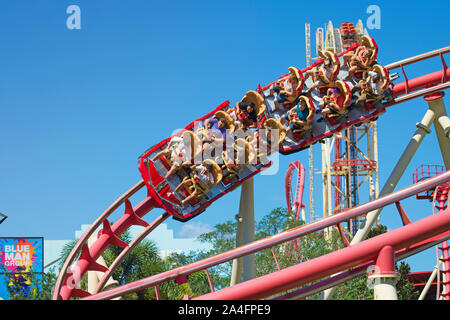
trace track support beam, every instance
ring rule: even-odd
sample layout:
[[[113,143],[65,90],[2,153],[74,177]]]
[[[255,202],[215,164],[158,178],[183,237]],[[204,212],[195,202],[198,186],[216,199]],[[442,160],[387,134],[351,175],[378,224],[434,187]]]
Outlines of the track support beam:
[[[437,93],[429,95],[424,98],[428,103],[430,110],[434,110],[433,111],[435,115],[434,124],[439,145],[446,170],[450,170],[450,120],[447,115],[443,99],[444,95],[444,92],[437,92]]]
[[[374,293],[374,300],[398,300],[396,287],[395,285],[399,278],[399,274],[395,271],[394,252],[393,248],[389,245],[382,248],[379,253],[376,262],[375,272],[368,276],[368,281],[373,285]]]
[[[237,240],[236,247],[241,246],[253,242],[255,238],[254,202],[254,182],[252,177],[243,183],[241,187],[241,192],[239,212],[238,221]],[[255,278],[256,274],[255,259],[254,253],[235,260],[233,262],[233,266],[231,280],[231,284],[235,284],[241,281],[246,281]]]

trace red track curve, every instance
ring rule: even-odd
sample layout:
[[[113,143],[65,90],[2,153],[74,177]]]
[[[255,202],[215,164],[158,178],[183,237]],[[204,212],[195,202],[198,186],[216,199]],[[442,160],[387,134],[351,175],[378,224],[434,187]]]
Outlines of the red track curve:
[[[287,208],[288,211],[294,211],[295,215],[295,220],[298,221],[301,209],[303,209],[305,206],[302,201],[303,195],[304,186],[305,178],[305,170],[303,165],[298,161],[290,163],[285,177],[285,188]],[[292,186],[292,179],[294,178],[294,174],[295,170],[297,172],[295,176],[296,184],[295,190],[293,193]]]

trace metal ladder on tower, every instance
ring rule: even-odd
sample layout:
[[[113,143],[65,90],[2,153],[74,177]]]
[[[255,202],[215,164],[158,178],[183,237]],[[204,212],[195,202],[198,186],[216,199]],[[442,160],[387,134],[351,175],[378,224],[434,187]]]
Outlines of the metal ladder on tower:
[[[310,213],[310,222],[314,222],[316,220],[315,213],[314,190],[314,162],[313,149],[313,145],[311,144],[308,151],[308,165],[309,183]],[[311,64],[311,56],[310,33],[310,23],[305,23],[305,32],[306,54],[306,65],[308,68]]]
[[[445,300],[450,300],[450,264],[449,249],[448,240],[441,243],[438,247],[438,258],[442,263],[443,268],[441,272],[443,276],[442,287],[443,285],[443,291],[438,294]],[[450,184],[447,183],[445,184],[437,186],[433,195],[433,205],[437,211],[438,212],[447,209],[448,200],[448,196],[450,191]],[[438,291],[440,289],[438,283]]]

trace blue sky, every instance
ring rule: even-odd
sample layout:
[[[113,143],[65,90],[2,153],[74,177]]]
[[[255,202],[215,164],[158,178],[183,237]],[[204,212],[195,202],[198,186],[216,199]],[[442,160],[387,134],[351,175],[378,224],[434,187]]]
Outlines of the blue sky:
[[[92,1],[30,1],[0,1],[0,39],[2,46],[0,57],[0,210],[9,217],[0,227],[0,236],[42,236],[48,239],[70,239],[81,224],[91,223],[119,196],[140,180],[136,159],[148,148],[226,100],[234,103],[242,98],[246,91],[268,83],[285,73],[290,65],[303,68],[305,64],[304,23],[310,21],[312,33],[331,19],[336,26],[345,21],[368,20],[367,7],[375,3],[381,10],[381,29],[368,30],[380,46],[378,62],[386,64],[449,45],[447,14],[450,8],[449,2],[399,1],[321,1],[319,10],[316,2],[296,1]],[[422,98],[390,108],[378,121],[380,189],[428,107]],[[308,152],[281,157],[279,174],[255,177],[255,214],[258,219],[275,207],[284,206],[284,175],[290,161],[300,160],[307,168]],[[239,207],[239,191],[220,199],[191,223],[205,230],[214,225],[233,218]],[[442,164],[434,132],[427,136],[397,188],[411,184],[413,170],[421,164]],[[412,200],[403,204],[413,221],[431,214],[431,204],[425,201]],[[66,27],[67,7],[73,3],[81,7],[81,30],[70,30]],[[433,248],[428,255],[423,254],[411,262],[413,269],[431,269],[435,264]],[[406,69],[410,77],[439,70],[439,59],[432,63],[421,63],[417,67]],[[387,208],[382,213],[381,222],[392,229],[401,225],[394,208]],[[316,175],[316,212],[322,208],[320,176]],[[183,224],[169,219],[168,226],[184,236]],[[320,168],[320,148],[315,147],[315,167]],[[134,198],[134,205],[146,195],[142,192]],[[151,222],[158,212],[151,212],[145,219]],[[309,204],[307,188],[303,200]],[[448,94],[444,99],[448,105]]]

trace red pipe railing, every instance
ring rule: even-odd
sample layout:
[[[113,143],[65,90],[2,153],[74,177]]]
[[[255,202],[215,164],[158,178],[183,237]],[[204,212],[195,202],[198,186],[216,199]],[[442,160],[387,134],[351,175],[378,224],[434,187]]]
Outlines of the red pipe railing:
[[[399,201],[403,199],[414,195],[422,191],[436,186],[450,180],[450,170],[444,173],[435,177],[418,183],[398,191],[345,211],[307,225],[303,225],[231,250],[193,263],[130,283],[123,286],[86,297],[85,299],[93,300],[100,299],[110,299],[150,287],[158,285],[167,281],[175,280],[181,277],[186,278],[188,275],[241,257],[250,254],[287,242],[348,220],[367,213],[376,209]]]
[[[419,55],[385,66],[385,68],[389,71],[400,68],[404,78],[404,81],[397,84],[391,85],[391,91],[393,96],[397,98],[402,95],[409,95],[416,91],[423,89],[428,89],[426,94],[431,93],[432,87],[442,87],[441,90],[448,88],[450,84],[447,84],[447,81],[450,76],[450,69],[448,68],[444,59],[444,54],[450,52],[450,46],[443,48]],[[442,64],[442,70],[431,73],[411,79],[408,79],[404,67],[411,64],[431,58],[439,56]],[[402,102],[408,100],[405,96],[403,99],[399,99],[398,102]],[[416,95],[412,95],[411,97],[416,97]]]
[[[262,299],[280,292],[292,289],[300,286],[332,275],[350,268],[356,267],[367,262],[375,259],[382,248],[390,246],[397,251],[443,233],[447,231],[447,237],[450,237],[450,210],[445,210],[433,216],[430,216],[418,221],[345,248],[264,276],[254,279],[211,293],[201,296],[195,299],[214,300],[239,300]]]

